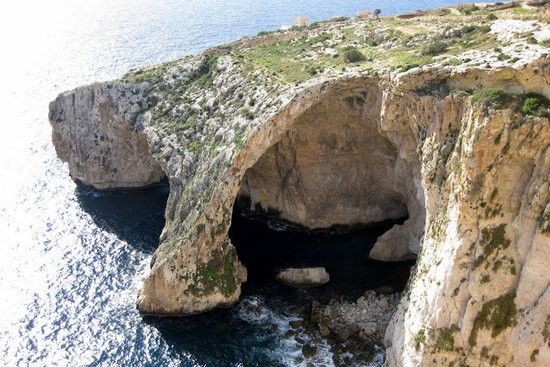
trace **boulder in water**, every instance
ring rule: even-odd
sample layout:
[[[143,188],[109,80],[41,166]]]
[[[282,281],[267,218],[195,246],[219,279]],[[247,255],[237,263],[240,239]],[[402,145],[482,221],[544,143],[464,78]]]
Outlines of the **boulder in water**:
[[[309,358],[313,357],[316,353],[317,351],[317,347],[308,345],[307,344],[302,347],[302,353],[305,358]]]
[[[308,268],[291,268],[285,269],[279,272],[276,277],[277,281],[285,285],[292,287],[303,288],[316,287],[325,284],[330,281],[330,276],[323,267],[312,267]]]

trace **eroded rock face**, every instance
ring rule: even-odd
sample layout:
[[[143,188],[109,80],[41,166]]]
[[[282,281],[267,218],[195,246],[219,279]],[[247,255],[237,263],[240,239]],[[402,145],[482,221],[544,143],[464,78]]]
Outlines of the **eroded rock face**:
[[[143,85],[94,84],[90,86],[62,94],[50,104],[50,121],[52,128],[52,138],[58,157],[68,163],[71,176],[76,182],[101,190],[133,188],[140,188],[159,183],[165,176],[160,164],[152,157],[146,135],[141,131],[140,120],[151,104],[144,95]]]
[[[422,184],[425,189],[427,219],[421,254],[407,292],[386,333],[385,343],[388,347],[387,364],[391,366],[445,365],[452,362],[473,365],[523,366],[528,364],[543,365],[549,361],[547,329],[549,275],[534,263],[539,261],[550,262],[550,239],[545,219],[549,210],[550,132],[548,118],[525,117],[510,108],[492,111],[455,98],[441,100],[425,97],[415,100],[397,98],[386,112],[398,121],[404,110],[410,110],[412,104],[423,103],[426,109],[414,119],[430,122],[425,127],[419,148],[422,164]],[[539,69],[479,75],[475,80],[490,80],[491,84],[507,83],[529,89],[541,82],[534,74],[548,75],[550,65],[546,63]],[[457,82],[463,83],[469,78],[457,78]],[[517,74],[509,79],[511,72]]]
[[[397,261],[413,258],[418,251],[424,224],[423,190],[420,184],[420,163],[415,153],[403,150],[412,148],[403,143],[413,144],[415,138],[407,130],[392,141],[381,128],[381,111],[384,98],[379,80],[363,80],[346,88],[335,88],[321,101],[313,105],[296,118],[295,122],[276,144],[267,150],[252,168],[248,169],[241,183],[240,195],[249,198],[252,210],[260,210],[270,213],[275,212],[279,217],[312,229],[329,227],[335,225],[354,225],[410,217],[403,225],[397,226],[380,238],[370,256],[376,260]]]
[[[156,95],[159,102],[147,108],[146,87],[133,98],[126,93],[137,87],[122,81],[111,85],[117,96],[104,84],[85,87],[59,97],[50,107],[55,144],[60,156],[68,161],[73,178],[100,188],[111,188],[126,182],[144,182],[141,163],[152,178],[162,166],[171,186],[166,215],[167,223],[137,303],[141,313],[159,315],[188,315],[236,303],[247,273],[227,235],[233,204],[240,191],[261,207],[276,209],[283,217],[316,229],[335,223],[354,223],[402,216],[407,212],[409,219],[380,237],[370,256],[377,259],[397,260],[420,255],[413,278],[386,332],[388,366],[447,365],[506,365],[550,364],[548,343],[550,263],[550,131],[548,119],[524,116],[511,106],[495,111],[473,101],[467,93],[451,93],[452,88],[477,89],[500,86],[512,93],[536,92],[549,96],[550,59],[542,54],[535,62],[514,68],[452,70],[441,68],[375,75],[359,71],[351,77],[321,79],[298,85],[266,84],[256,75],[250,77],[230,54],[215,60],[198,55],[165,67]],[[147,155],[139,143],[127,152],[127,135],[132,140],[144,133],[153,156]],[[109,130],[109,144],[96,144],[93,139]],[[207,75],[210,79],[194,90],[191,83]],[[242,112],[246,100],[248,113]]]
[[[258,205],[265,211],[276,211],[284,219],[312,228],[327,228],[334,225],[349,225],[376,222],[388,219],[396,219],[408,216],[407,209],[401,190],[407,181],[397,182],[401,172],[396,172],[398,150],[390,141],[379,133],[373,120],[379,119],[380,92],[375,84],[355,96],[349,91],[334,95],[313,106],[297,118],[295,123],[278,143],[266,151],[257,163],[247,171],[241,185],[241,194],[250,198],[252,210]]]
[[[321,267],[315,267],[313,268],[291,268],[285,269],[279,272],[276,277],[276,280],[281,283],[291,287],[302,288],[307,288],[320,286],[329,282],[330,277],[325,268]]]

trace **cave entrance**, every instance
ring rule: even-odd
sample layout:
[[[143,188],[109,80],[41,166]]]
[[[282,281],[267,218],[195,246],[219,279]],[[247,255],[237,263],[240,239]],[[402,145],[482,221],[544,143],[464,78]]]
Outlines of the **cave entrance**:
[[[314,105],[297,117],[292,125],[275,145],[269,148],[246,173],[240,185],[240,191],[235,202],[230,237],[242,262],[249,270],[249,283],[274,279],[276,270],[287,267],[324,266],[331,276],[331,285],[349,292],[350,288],[371,289],[385,285],[392,286],[397,291],[404,287],[409,276],[411,261],[415,256],[412,243],[419,244],[424,220],[423,204],[418,201],[417,187],[414,183],[415,165],[399,157],[400,146],[381,133],[376,119],[381,115],[376,109],[379,91],[360,92],[335,94]],[[369,254],[375,259],[390,261],[394,263],[374,263],[369,260]],[[378,238],[377,248],[370,252]]]
[[[369,289],[379,289],[385,292],[400,291],[405,287],[413,261],[407,261],[386,263],[369,259],[368,255],[378,237],[391,228],[394,224],[403,222],[391,220],[368,225],[353,227],[342,226],[312,231],[304,227],[267,215],[250,210],[246,199],[241,198],[235,204],[230,232],[231,241],[235,245],[239,258],[248,269],[248,281],[245,286],[255,291],[274,285],[276,275],[281,269],[311,267],[324,267],[330,275],[330,283],[309,292],[316,292],[314,296],[344,296],[355,297]]]

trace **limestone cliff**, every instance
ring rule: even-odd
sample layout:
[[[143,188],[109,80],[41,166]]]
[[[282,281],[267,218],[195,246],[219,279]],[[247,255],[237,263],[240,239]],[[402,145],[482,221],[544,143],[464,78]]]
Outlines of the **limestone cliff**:
[[[143,85],[94,84],[95,85],[62,94],[51,105],[49,117],[53,128],[52,138],[58,157],[69,164],[70,176],[77,182],[100,189],[139,188],[158,183],[165,177],[160,165],[151,156],[146,136],[141,130],[140,116],[151,104],[153,100],[144,97]],[[76,123],[67,124],[68,120]]]
[[[267,211],[310,228],[323,228],[338,224],[354,224],[405,217],[409,218],[380,237],[369,256],[383,261],[419,257],[408,287],[386,333],[387,365],[550,365],[549,330],[550,196],[550,129],[547,100],[550,94],[549,24],[539,20],[548,16],[548,7],[542,7],[525,20],[501,11],[441,18],[403,19],[390,17],[379,23],[360,20],[326,23],[303,29],[243,40],[171,63],[131,72],[118,81],[96,84],[60,95],[49,108],[57,154],[68,163],[73,179],[100,189],[146,186],[167,177],[170,187],[165,229],[138,299],[138,309],[145,315],[188,315],[236,303],[247,275],[227,234],[235,199],[245,197],[254,209]]]

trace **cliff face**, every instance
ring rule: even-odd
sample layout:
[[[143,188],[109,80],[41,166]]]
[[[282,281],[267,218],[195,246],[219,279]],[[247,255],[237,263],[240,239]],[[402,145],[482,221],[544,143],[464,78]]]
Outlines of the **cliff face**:
[[[527,118],[510,108],[491,112],[465,101],[454,99],[434,100],[426,99],[401,99],[394,101],[387,112],[398,120],[404,110],[421,112],[417,121],[430,121],[417,145],[422,168],[422,185],[425,190],[426,224],[419,258],[407,292],[386,333],[389,365],[443,365],[460,362],[469,365],[545,365],[549,360],[548,338],[549,292],[550,277],[541,266],[550,260],[550,238],[548,230],[550,159],[550,131],[547,118]],[[490,75],[493,82],[526,80],[538,81],[536,70],[517,71],[513,79],[508,72]],[[539,72],[549,76],[548,65]],[[413,108],[419,103],[425,106]]]
[[[550,319],[550,275],[545,271],[550,259],[550,127],[548,117],[535,117],[520,110],[527,92],[550,96],[548,48],[536,45],[518,51],[513,65],[501,61],[493,50],[475,51],[490,67],[464,61],[465,65],[450,65],[445,57],[424,68],[410,67],[374,71],[359,64],[344,70],[330,67],[307,78],[286,69],[271,73],[256,64],[266,65],[267,54],[231,45],[211,52],[128,74],[121,81],[93,85],[60,95],[49,107],[57,154],[69,163],[72,178],[100,189],[145,186],[167,176],[170,186],[165,228],[136,305],[143,314],[166,315],[188,315],[236,303],[248,275],[227,235],[236,198],[248,197],[252,207],[278,213],[280,217],[312,228],[361,223],[408,216],[408,220],[382,235],[369,256],[388,261],[419,257],[407,290],[386,333],[387,365],[550,365],[549,335]],[[321,32],[305,35],[306,43],[315,45]],[[338,35],[342,26],[328,25],[326,30]],[[298,42],[293,35],[283,44],[290,48]],[[274,46],[264,40],[259,43],[262,52]],[[398,41],[388,38],[390,48]]]
[[[151,106],[152,101],[143,96],[143,86],[137,85],[95,84],[95,85],[62,94],[51,104],[49,116],[53,130],[52,138],[58,157],[68,163],[71,176],[77,182],[100,189],[139,188],[158,183],[164,178],[164,174],[158,162],[154,160],[150,153],[146,135],[142,133],[139,119],[142,113]],[[67,121],[74,122],[67,125]]]

